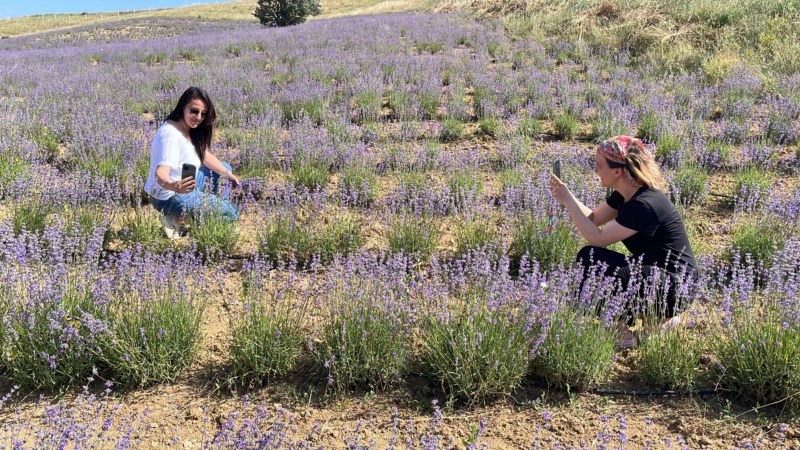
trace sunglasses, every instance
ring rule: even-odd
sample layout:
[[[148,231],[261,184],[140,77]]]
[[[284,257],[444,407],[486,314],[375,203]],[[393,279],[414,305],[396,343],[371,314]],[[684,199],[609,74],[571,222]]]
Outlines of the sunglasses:
[[[197,115],[199,114],[201,118],[205,118],[207,115],[207,111],[201,111],[200,109],[194,108],[189,108],[191,109],[189,111],[191,115]]]

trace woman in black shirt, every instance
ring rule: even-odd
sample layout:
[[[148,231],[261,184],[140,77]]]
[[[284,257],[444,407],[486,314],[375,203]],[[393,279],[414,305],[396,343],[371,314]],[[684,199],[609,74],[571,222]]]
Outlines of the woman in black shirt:
[[[604,275],[617,277],[625,289],[631,278],[632,261],[641,259],[641,274],[647,279],[657,272],[669,277],[668,288],[659,305],[654,305],[657,313],[667,319],[675,317],[676,285],[690,279],[696,279],[696,263],[683,222],[676,208],[663,191],[664,183],[662,174],[656,161],[640,140],[626,136],[617,136],[601,143],[596,150],[594,170],[603,186],[614,190],[607,200],[592,210],[577,199],[557,176],[551,175],[550,190],[559,203],[565,206],[571,219],[589,244],[578,253],[577,260],[585,267],[587,275],[592,267],[602,263],[606,266]],[[620,240],[631,253],[632,258],[604,248]],[[677,325],[679,318],[664,322],[665,328]]]

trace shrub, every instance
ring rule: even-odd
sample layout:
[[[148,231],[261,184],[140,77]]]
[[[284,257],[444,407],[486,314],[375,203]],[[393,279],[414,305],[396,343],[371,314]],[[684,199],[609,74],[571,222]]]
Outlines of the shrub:
[[[517,131],[521,136],[532,138],[537,138],[541,135],[543,131],[541,122],[537,118],[529,116],[526,114],[519,119]]]
[[[435,92],[434,93],[428,92],[424,92],[419,94],[418,99],[420,106],[422,109],[424,119],[432,119],[437,117],[440,101],[440,94]]]
[[[348,255],[354,251],[362,245],[361,229],[359,221],[350,216],[338,216],[333,219],[322,227],[314,237],[313,242],[315,252],[319,257],[321,262],[329,262],[333,260],[336,255]]]
[[[758,267],[769,265],[775,252],[784,249],[786,242],[786,235],[774,225],[762,222],[750,221],[736,223],[732,231],[730,245],[725,255],[726,261],[733,262],[737,257],[743,262],[748,254],[752,264]]]
[[[291,170],[291,178],[294,184],[298,188],[304,188],[310,191],[315,191],[323,189],[328,184],[328,165],[322,162],[316,161],[308,162],[297,162],[292,165]]]
[[[272,217],[261,237],[260,252],[273,261],[289,261],[293,258],[297,263],[302,264],[310,262],[315,256],[319,257],[321,262],[330,262],[336,254],[343,255],[349,254],[362,245],[362,240],[359,221],[349,216],[338,216],[326,223],[319,222],[304,223],[291,216],[279,214]]]
[[[579,133],[579,125],[577,117],[569,112],[566,112],[557,117],[554,123],[554,127],[556,134],[564,140],[570,141]]]
[[[698,162],[701,167],[708,169],[720,169],[731,165],[733,158],[732,146],[718,139],[711,139],[705,143],[705,144],[700,150],[698,158]]]
[[[364,167],[350,166],[345,169],[342,178],[341,189],[342,187],[341,197],[344,204],[355,206],[369,206],[373,204],[377,197],[377,178],[374,172],[370,168]]]
[[[261,385],[273,377],[278,377],[291,372],[296,368],[305,347],[305,335],[303,327],[308,309],[309,296],[299,289],[291,275],[285,282],[270,281],[268,276],[271,267],[257,260],[252,267],[246,272],[242,282],[242,298],[244,302],[240,316],[231,322],[232,336],[230,347],[231,363],[231,373],[234,380],[257,385]]]
[[[764,138],[773,143],[779,145],[792,143],[796,138],[792,129],[792,119],[784,113],[777,112],[769,113],[763,132]]]
[[[439,313],[432,312],[422,317],[422,328],[424,347],[424,362],[447,390],[450,396],[470,402],[508,394],[518,387],[529,371],[533,335],[526,312],[528,307],[508,297],[502,298],[501,289],[493,289],[493,284],[501,282],[502,278],[483,277],[464,274],[468,285],[453,291]]]
[[[478,130],[481,135],[492,137],[496,137],[500,135],[502,131],[501,123],[498,119],[493,117],[489,117],[480,120],[478,126]]]
[[[655,156],[658,161],[663,164],[677,165],[679,162],[680,151],[682,150],[683,143],[680,137],[665,132],[659,139],[656,145]]]
[[[172,382],[192,362],[201,338],[200,326],[202,322],[203,307],[195,302],[191,295],[175,291],[169,283],[165,283],[162,290],[153,298],[143,298],[135,293],[125,294],[114,303],[114,310],[110,312],[109,331],[100,344],[101,352],[100,357],[111,372],[114,380],[120,384],[133,387],[145,386],[166,382]]]
[[[402,253],[423,260],[427,259],[435,250],[438,244],[440,234],[437,223],[433,220],[427,217],[421,217],[410,214],[399,214],[392,219],[388,235],[388,242],[390,251],[394,253]]]
[[[450,118],[446,118],[442,123],[442,127],[439,135],[439,139],[443,142],[451,142],[460,139],[463,131],[463,126],[462,122],[456,119]]]
[[[460,171],[451,176],[448,181],[448,186],[453,204],[456,209],[463,209],[470,200],[474,200],[480,193],[482,188],[482,182],[476,177],[474,173],[467,171]]]
[[[687,206],[696,203],[701,203],[705,200],[707,187],[708,175],[701,169],[690,166],[685,166],[675,176],[673,187],[677,196],[677,200],[680,205]]]
[[[763,203],[769,191],[771,184],[771,175],[755,167],[749,167],[737,172],[735,180],[735,190],[737,197],[737,203],[751,207],[757,207]]]
[[[323,123],[324,102],[322,98],[318,97],[312,97],[305,99],[287,99],[279,100],[279,106],[281,111],[283,123],[288,125],[292,123],[301,121],[303,117],[307,117],[315,124],[319,126]]]
[[[526,217],[519,222],[512,235],[512,241],[509,247],[508,254],[514,264],[518,264],[524,257],[538,261],[543,269],[552,269],[560,264],[572,261],[577,253],[577,244],[573,236],[572,227],[567,225],[555,218],[552,226],[547,218],[541,219]]]
[[[32,138],[43,152],[47,160],[51,162],[60,156],[60,151],[59,147],[61,142],[57,136],[48,128],[44,126],[34,128],[32,134]]]
[[[380,118],[382,107],[382,96],[380,92],[373,90],[369,90],[358,93],[353,100],[354,108],[354,117],[357,123],[369,123],[378,121]]]
[[[781,307],[768,305],[763,311],[737,311],[725,338],[716,340],[716,354],[719,360],[719,374],[721,386],[737,395],[758,405],[771,404],[778,402],[784,403],[796,411],[800,404],[797,394],[800,390],[800,326],[795,322],[786,320],[780,312]]]
[[[30,297],[26,299],[14,298],[4,325],[5,330],[2,343],[3,365],[6,370],[5,376],[12,382],[27,388],[60,388],[85,381],[98,361],[93,352],[97,339],[96,333],[103,327],[103,313],[96,303],[93,294],[87,286],[71,280],[66,285],[63,293],[55,299],[34,298]],[[43,275],[43,279],[54,282],[52,278]],[[27,276],[40,278],[32,273]],[[31,288],[30,293],[36,295]]]
[[[30,163],[24,159],[7,151],[0,151],[0,196],[4,195],[5,189],[18,179],[27,177],[30,169]]]
[[[499,250],[500,240],[500,236],[495,226],[486,218],[479,218],[464,223],[455,230],[455,242],[456,248],[454,256],[457,258],[462,256],[473,250]]]
[[[310,16],[314,16],[321,13],[320,2],[317,0],[257,0],[258,5],[253,14],[259,21],[263,25],[269,27],[280,27],[293,25],[303,23]]]
[[[313,239],[310,229],[299,222],[292,216],[281,214],[275,214],[268,222],[260,239],[260,253],[274,261],[287,261],[294,256],[300,265],[313,257]]]
[[[616,344],[616,331],[608,327],[595,317],[578,312],[567,307],[563,307],[551,315],[550,322],[545,332],[545,337],[533,362],[533,372],[552,386],[569,389],[583,390],[599,384],[610,378]]]
[[[338,391],[353,387],[382,388],[399,383],[405,374],[408,358],[410,335],[406,328],[407,314],[404,306],[408,303],[405,291],[393,288],[370,276],[359,275],[347,277],[337,283],[336,287],[327,293],[326,300],[329,304],[320,342],[314,344],[313,351],[316,360],[327,373],[329,385],[333,385]]]
[[[638,376],[647,386],[658,389],[663,388],[685,391],[693,389],[697,383],[700,373],[700,365],[702,354],[702,343],[683,327],[665,334],[653,333],[640,341],[636,351],[635,360]]]
[[[191,221],[191,235],[196,244],[199,251],[208,258],[214,259],[233,254],[239,235],[239,231],[237,223],[224,216],[223,214],[213,210],[202,211],[201,216],[196,218]]]
[[[18,235],[24,231],[31,233],[38,234],[43,233],[47,224],[48,217],[52,211],[52,206],[47,202],[36,196],[14,202],[12,209],[12,223],[14,234]]]
[[[641,116],[635,137],[647,141],[654,141],[658,137],[660,125],[658,116],[652,111],[648,111]]]
[[[119,234],[120,237],[134,245],[139,245],[143,249],[157,253],[165,250],[170,246],[170,242],[166,237],[158,218],[159,213],[152,208],[135,207],[133,212],[123,216],[123,220]]]

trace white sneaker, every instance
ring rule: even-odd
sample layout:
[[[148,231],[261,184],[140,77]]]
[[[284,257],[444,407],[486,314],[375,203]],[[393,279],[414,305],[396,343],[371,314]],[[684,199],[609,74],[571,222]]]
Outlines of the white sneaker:
[[[666,320],[660,327],[660,333],[663,335],[668,333],[677,327],[681,324],[681,317],[678,315]]]
[[[166,236],[171,240],[175,240],[181,237],[181,227],[178,223],[177,218],[173,215],[166,215],[162,214],[160,217]]]

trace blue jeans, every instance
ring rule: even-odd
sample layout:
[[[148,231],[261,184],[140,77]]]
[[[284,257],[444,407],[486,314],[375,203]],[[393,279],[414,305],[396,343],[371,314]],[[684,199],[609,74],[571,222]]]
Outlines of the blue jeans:
[[[171,215],[180,216],[185,214],[191,217],[199,217],[202,210],[211,211],[221,215],[225,221],[234,221],[238,219],[239,213],[238,209],[228,200],[229,192],[219,193],[219,180],[220,176],[204,166],[201,166],[197,174],[195,191],[184,194],[177,194],[166,200],[160,200],[151,196],[150,201],[156,210],[165,215]],[[210,180],[211,188],[210,193],[205,192],[206,180]],[[230,171],[232,167],[226,162],[222,162],[223,166]]]

